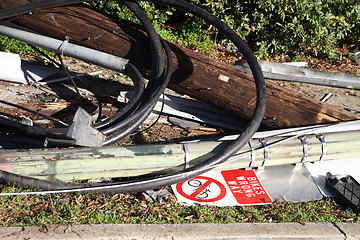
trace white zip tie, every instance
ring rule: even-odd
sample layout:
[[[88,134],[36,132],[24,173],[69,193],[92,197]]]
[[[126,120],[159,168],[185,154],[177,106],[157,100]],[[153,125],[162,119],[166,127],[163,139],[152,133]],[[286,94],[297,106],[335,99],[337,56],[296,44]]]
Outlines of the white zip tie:
[[[65,39],[61,44],[58,49],[61,54],[61,55],[65,55],[63,53],[66,47],[69,42],[69,38],[65,36]]]

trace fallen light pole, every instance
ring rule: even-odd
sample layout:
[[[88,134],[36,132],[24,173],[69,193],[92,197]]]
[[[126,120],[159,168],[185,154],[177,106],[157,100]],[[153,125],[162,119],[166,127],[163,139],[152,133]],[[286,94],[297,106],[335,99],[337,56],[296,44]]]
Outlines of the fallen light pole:
[[[0,153],[0,169],[14,173],[41,179],[52,180],[71,181],[75,179],[96,179],[110,177],[130,177],[146,175],[166,174],[194,166],[204,161],[210,156],[214,155],[229,145],[229,141],[215,141],[186,142],[179,144],[163,144],[139,145],[116,147],[60,149],[32,150],[24,151],[7,150]],[[360,127],[359,122],[355,122],[347,129],[341,130],[343,124],[330,126],[316,126],[311,128],[284,130],[280,133],[273,131],[256,133],[249,144],[232,157],[224,164],[219,165],[216,169],[259,168],[269,166],[276,166],[288,164],[304,163],[357,158],[360,154]]]

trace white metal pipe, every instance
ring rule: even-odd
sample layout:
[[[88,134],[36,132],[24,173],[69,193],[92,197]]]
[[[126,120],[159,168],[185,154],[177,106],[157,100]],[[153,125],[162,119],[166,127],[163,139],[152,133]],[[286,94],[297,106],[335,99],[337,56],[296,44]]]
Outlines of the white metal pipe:
[[[265,78],[277,80],[290,81],[306,83],[327,86],[343,88],[352,89],[360,89],[360,77],[346,74],[336,73],[323,72],[310,69],[306,69],[287,65],[279,63],[275,63],[264,61],[259,62]],[[250,72],[250,69],[247,63],[240,63],[239,65],[235,65],[235,67],[245,71]]]
[[[120,72],[124,70],[128,60],[109,54],[74,44],[70,43],[68,39],[66,39],[63,41],[30,32],[11,27],[0,25],[0,34],[7,36],[14,39],[46,49],[53,51],[66,56],[72,57],[97,65],[116,71]]]

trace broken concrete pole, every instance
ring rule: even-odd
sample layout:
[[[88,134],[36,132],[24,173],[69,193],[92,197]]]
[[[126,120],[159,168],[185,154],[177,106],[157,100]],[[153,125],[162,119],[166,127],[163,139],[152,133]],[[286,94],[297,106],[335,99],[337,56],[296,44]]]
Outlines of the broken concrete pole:
[[[43,34],[63,40],[69,38],[70,42],[126,58],[145,74],[149,72],[150,60],[146,37],[142,31],[125,22],[114,23],[111,19],[83,5],[54,8],[50,14],[48,11],[18,18],[14,22]],[[251,119],[256,99],[255,86],[251,75],[233,67],[223,62],[217,61],[206,56],[169,42],[173,57],[174,67],[172,78],[168,87],[174,90],[233,113],[245,119]],[[263,122],[263,127],[271,129],[310,125],[359,119],[359,116],[330,105],[268,82],[267,87],[268,104]],[[30,0],[0,0],[0,7],[4,8],[23,3],[30,2]]]

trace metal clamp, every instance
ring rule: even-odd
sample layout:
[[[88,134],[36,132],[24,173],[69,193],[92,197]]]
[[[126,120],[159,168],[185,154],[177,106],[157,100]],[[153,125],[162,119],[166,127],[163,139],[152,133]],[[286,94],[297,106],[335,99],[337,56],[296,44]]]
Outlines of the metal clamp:
[[[249,168],[253,168],[255,163],[255,158],[256,154],[255,156],[255,150],[254,152],[255,148],[252,140],[251,138],[248,143],[249,143],[249,146],[251,150],[251,160],[249,164]]]
[[[318,134],[316,137],[319,139],[322,145],[321,150],[322,148],[322,153],[320,157],[319,161],[323,161],[325,159],[327,151],[326,150],[326,145],[325,136],[322,134]]]
[[[185,153],[184,162],[185,160],[184,169],[186,169],[190,167],[189,160],[190,162],[190,155],[188,147],[189,146],[185,143],[183,143],[183,149]]]
[[[261,143],[263,147],[264,151],[264,161],[262,163],[262,167],[263,169],[266,165],[269,159],[269,153],[268,149],[267,140],[264,138],[263,138],[259,140]]]
[[[306,141],[306,137],[304,136],[300,136],[299,138],[300,140],[303,145],[303,156],[301,160],[301,163],[304,163],[305,162],[307,157],[308,157],[308,145]]]

